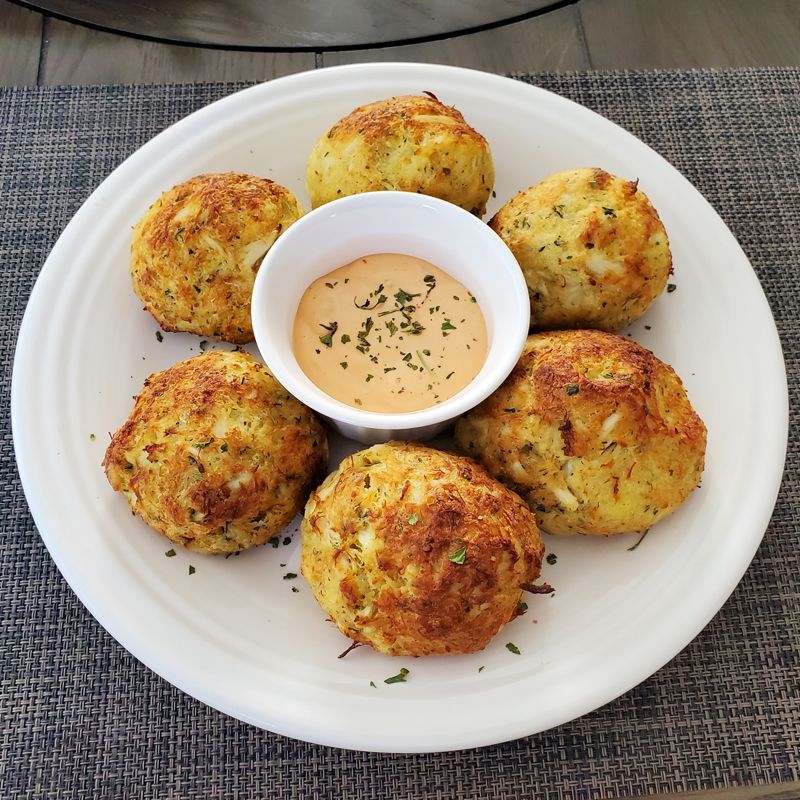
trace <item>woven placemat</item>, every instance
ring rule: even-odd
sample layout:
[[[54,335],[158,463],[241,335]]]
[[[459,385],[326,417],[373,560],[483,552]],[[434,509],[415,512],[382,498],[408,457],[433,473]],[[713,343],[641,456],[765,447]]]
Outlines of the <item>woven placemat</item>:
[[[770,301],[784,345],[793,407],[789,451],[784,485],[766,538],[742,583],[720,613],[690,646],[649,680],[597,712],[540,735],[476,751],[418,756],[359,754],[306,744],[264,732],[222,715],[181,693],[137,662],[94,621],[61,578],[33,526],[16,472],[7,410],[15,337],[30,289],[48,251],[73,213],[108,172],[165,126],[242,85],[16,89],[0,91],[0,357],[3,414],[0,444],[0,597],[2,601],[0,664],[0,797],[5,798],[296,798],[600,798],[800,779],[800,716],[798,654],[800,647],[800,472],[797,419],[800,343],[800,69],[758,70],[538,75],[523,78],[589,106],[626,127],[663,154],[710,199],[749,255]]]

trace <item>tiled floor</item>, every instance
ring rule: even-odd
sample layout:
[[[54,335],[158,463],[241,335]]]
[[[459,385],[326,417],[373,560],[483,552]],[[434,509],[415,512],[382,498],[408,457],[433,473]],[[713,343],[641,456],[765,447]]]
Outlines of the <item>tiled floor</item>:
[[[303,52],[246,52],[170,45],[115,35],[67,23],[0,0],[0,85],[193,82],[207,80],[261,80],[318,67],[354,62],[398,60],[454,64],[497,72],[517,72],[542,70],[613,69],[800,64],[800,0],[582,0],[536,17],[483,32],[419,44],[360,50]]]

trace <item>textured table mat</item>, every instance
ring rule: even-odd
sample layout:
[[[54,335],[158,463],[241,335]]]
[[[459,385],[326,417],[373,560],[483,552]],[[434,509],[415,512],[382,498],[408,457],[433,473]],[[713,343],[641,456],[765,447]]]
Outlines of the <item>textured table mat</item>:
[[[773,309],[785,350],[793,408],[788,458],[783,488],[766,538],[738,589],[710,625],[676,658],[643,684],[597,712],[543,734],[477,751],[417,756],[361,754],[310,745],[261,731],[227,717],[182,694],[135,660],[92,619],[60,576],[33,526],[16,472],[7,410],[16,332],[35,277],[62,228],[100,180],[134,150],[167,125],[242,85],[28,89],[0,90],[0,294],[2,426],[0,441],[0,603],[0,797],[5,798],[312,798],[601,798],[800,779],[799,649],[800,486],[797,403],[800,380],[800,69],[535,75],[524,79],[573,99],[613,119],[654,147],[697,185],[728,223],[753,263]]]

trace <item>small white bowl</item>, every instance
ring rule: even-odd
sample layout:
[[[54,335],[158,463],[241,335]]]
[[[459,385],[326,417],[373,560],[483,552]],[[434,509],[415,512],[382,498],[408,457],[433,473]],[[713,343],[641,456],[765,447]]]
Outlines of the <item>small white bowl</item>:
[[[529,325],[529,298],[523,275],[510,250],[484,222],[453,204],[421,194],[385,191],[353,195],[327,204],[304,216],[283,233],[265,256],[256,279],[252,299],[252,320],[257,345],[269,369],[291,394],[329,420],[342,435],[368,445],[393,439],[425,440],[437,434],[483,400],[500,385],[516,364],[527,337]],[[478,300],[487,325],[488,345],[487,359],[477,376],[456,395],[430,408],[404,413],[378,413],[351,407],[329,396],[306,376],[296,361],[291,345],[294,319],[302,294],[314,280],[360,257],[377,253],[403,253],[429,261],[462,283]]]

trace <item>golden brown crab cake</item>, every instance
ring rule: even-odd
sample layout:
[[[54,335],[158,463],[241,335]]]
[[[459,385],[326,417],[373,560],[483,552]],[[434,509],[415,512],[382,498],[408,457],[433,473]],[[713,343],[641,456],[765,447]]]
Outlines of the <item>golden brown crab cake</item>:
[[[389,442],[349,455],[309,498],[302,524],[302,571],[319,603],[346,636],[386,654],[411,656],[471,652],[483,649],[497,632],[516,615],[523,587],[539,577],[543,547],[535,520],[523,501],[491,477],[472,460],[414,443]]]
[[[532,334],[515,369],[500,388],[456,424],[456,440],[461,450],[482,462],[489,472],[519,493],[535,512],[540,528],[550,533],[613,534],[644,530],[677,509],[699,483],[704,464],[706,428],[691,405],[676,373],[646,349],[624,337],[595,330],[577,330]]]
[[[148,377],[128,420],[113,436],[103,462],[110,485],[124,494],[133,512],[159,533],[191,550],[209,554],[235,552],[264,543],[291,521],[327,468],[327,443],[324,429],[313,413],[285,390],[261,363],[245,352],[209,351]]]
[[[133,230],[130,269],[134,290],[164,330],[188,332],[236,343],[253,341],[250,305],[255,276],[263,258],[277,238],[304,213],[298,202],[288,189],[268,179],[237,173],[199,175],[176,186],[163,194],[148,210]]]
[[[597,328],[610,331],[619,330],[641,316],[666,286],[672,263],[667,234],[657,212],[635,181],[627,181],[596,167],[559,172],[513,197],[495,215],[489,223],[511,250],[523,271],[529,290],[532,329],[573,328]]]
[[[331,127],[313,147],[307,166],[307,188],[314,208],[341,197],[371,191],[394,190],[426,194],[454,203],[479,217],[483,215],[494,184],[494,168],[488,141],[466,122],[458,110],[428,96],[399,96],[367,104],[356,109]]]

